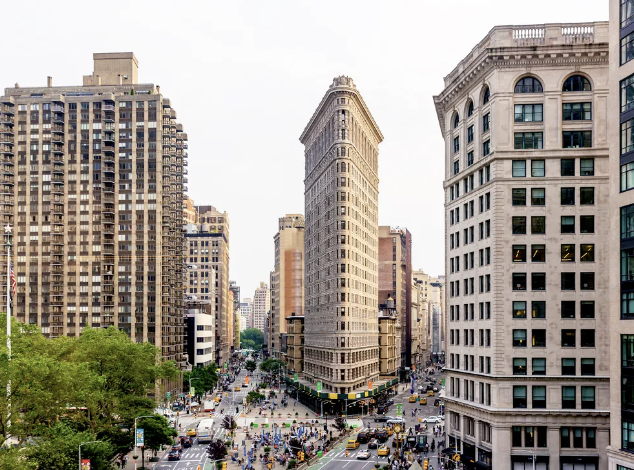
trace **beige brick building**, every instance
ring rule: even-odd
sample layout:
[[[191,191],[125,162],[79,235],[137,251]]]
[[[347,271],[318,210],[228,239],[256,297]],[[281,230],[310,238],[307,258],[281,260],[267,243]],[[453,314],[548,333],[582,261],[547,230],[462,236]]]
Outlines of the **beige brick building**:
[[[186,197],[183,206],[184,220],[186,224],[194,224],[198,223],[198,216],[194,202],[194,200],[189,197]]]
[[[200,300],[213,300],[215,325],[214,329],[215,339],[215,349],[214,358],[218,364],[223,364],[230,356],[231,349],[234,345],[234,311],[233,304],[230,298],[229,281],[229,220],[227,212],[219,212],[214,206],[195,206],[197,217],[197,224],[185,224],[187,275],[186,293],[195,296]]]
[[[465,462],[479,462],[478,468],[525,469],[606,468],[609,433],[609,369],[608,280],[605,274],[608,264],[608,140],[606,116],[608,92],[608,23],[496,26],[445,79],[445,89],[434,99],[445,144],[446,269],[447,317],[447,444],[459,448]]]
[[[78,336],[86,325],[98,328],[113,326],[125,331],[137,342],[148,341],[160,348],[162,355],[184,367],[183,344],[183,303],[184,239],[181,231],[187,178],[187,138],[171,104],[156,85],[137,83],[138,62],[133,53],[94,54],[94,74],[84,77],[83,85],[53,87],[50,76],[46,87],[6,88],[0,102],[0,154],[2,166],[0,217],[2,223],[14,226],[13,256],[17,287],[13,313],[19,321],[39,325],[46,336]]]
[[[402,324],[392,296],[389,293],[385,302],[380,309],[378,314],[379,330],[379,357],[380,377],[383,379],[397,379],[401,364],[401,332]]]
[[[266,335],[265,329],[270,307],[270,291],[267,282],[260,282],[260,285],[256,288],[253,299],[253,308],[252,312],[253,320],[253,327],[265,333],[265,339]],[[265,340],[265,345],[268,343]]]
[[[305,213],[306,221],[305,244],[305,378],[311,382],[322,381],[324,390],[334,393],[349,393],[367,386],[367,381],[377,379],[379,374],[378,325],[378,145],[384,138],[351,78],[342,76],[334,79],[299,139],[305,147]]]
[[[288,214],[284,217],[279,218],[279,229],[274,238],[274,245],[275,261],[270,294],[271,311],[270,320],[270,330],[268,350],[271,356],[277,358],[281,357],[282,336],[287,334],[286,316],[303,316],[304,301],[304,217],[300,214]]]
[[[609,272],[606,277],[609,281],[610,363],[610,444],[608,448],[609,470],[634,470],[634,324],[632,320],[634,316],[634,272],[632,260],[634,260],[634,183],[633,179],[634,159],[634,82],[634,0],[610,0],[609,62],[610,66],[609,96],[607,108],[608,132],[610,159],[609,169],[610,179],[610,237]]]

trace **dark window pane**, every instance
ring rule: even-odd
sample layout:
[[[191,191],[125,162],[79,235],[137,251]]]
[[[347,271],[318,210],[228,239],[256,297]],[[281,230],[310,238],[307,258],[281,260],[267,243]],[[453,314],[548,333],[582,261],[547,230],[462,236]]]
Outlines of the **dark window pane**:
[[[512,276],[512,282],[513,290],[526,290],[526,273],[513,273]]]
[[[581,189],[580,187],[580,204],[583,205],[593,205],[594,203],[594,187],[585,187],[587,188],[582,187]]]
[[[544,273],[531,273],[531,288],[533,291],[538,290],[545,290],[546,288],[546,274]]]
[[[580,347],[595,347],[595,329],[580,329]]]
[[[575,318],[576,313],[575,312],[575,301],[561,301],[561,318]]]
[[[575,159],[561,159],[561,176],[575,176]]]
[[[545,301],[532,301],[532,318],[539,319],[547,318],[546,317],[546,305]]]
[[[584,215],[580,216],[580,233],[594,233],[594,216],[582,216]]]
[[[561,362],[562,366],[562,375],[576,375],[576,359],[574,358],[562,358]]]
[[[526,189],[524,188],[516,188],[512,189],[512,205],[515,206],[525,206],[526,204]]]
[[[532,216],[531,219],[531,233],[534,234],[545,234],[545,217],[543,216]]]
[[[575,290],[575,272],[569,273],[563,272],[565,273],[561,273],[561,289],[564,290]]]
[[[546,330],[544,329],[533,329],[532,332],[532,346],[535,347],[546,347]]]
[[[563,329],[565,330],[561,330],[561,346],[564,347],[572,347],[572,348],[576,347],[576,330],[568,329]]]
[[[584,272],[580,273],[580,289],[583,290],[594,290],[595,288],[595,273],[591,272]]]
[[[512,217],[512,233],[515,234],[526,234],[526,217]]]
[[[561,188],[561,205],[574,205],[575,203],[575,188]]]
[[[534,262],[545,262],[545,245],[531,245],[531,261]]]
[[[580,304],[580,318],[590,319],[591,318],[595,318],[595,302],[593,301],[581,301]]]
[[[564,262],[574,262],[575,260],[575,245],[573,244],[562,244],[561,247],[561,261]]]
[[[525,319],[526,317],[526,302],[524,301],[514,301],[513,304],[513,318],[518,318]]]

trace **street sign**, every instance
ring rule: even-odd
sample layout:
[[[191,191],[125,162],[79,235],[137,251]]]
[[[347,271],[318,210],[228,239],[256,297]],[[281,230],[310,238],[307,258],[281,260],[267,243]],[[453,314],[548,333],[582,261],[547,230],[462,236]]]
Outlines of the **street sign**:
[[[195,395],[195,387],[191,387],[190,395],[192,396]]]
[[[168,392],[166,394],[166,398],[168,401],[171,397],[171,394],[172,393]]]
[[[91,470],[91,466],[90,459],[81,459],[81,470]]]
[[[224,369],[227,369],[228,367],[228,365],[226,361],[224,364]]]
[[[294,373],[294,379],[293,379],[296,383],[298,380],[298,374],[296,373]]]
[[[137,429],[136,438],[136,446],[139,447],[143,447],[144,445],[144,430],[143,428],[139,428]]]
[[[373,384],[372,380],[369,380],[368,383],[368,389],[371,390],[372,390],[373,386]]]
[[[320,392],[321,392],[322,388],[322,384],[321,382],[317,382],[317,391]]]
[[[400,404],[397,404],[397,416],[401,416],[402,414],[402,404],[398,403]]]

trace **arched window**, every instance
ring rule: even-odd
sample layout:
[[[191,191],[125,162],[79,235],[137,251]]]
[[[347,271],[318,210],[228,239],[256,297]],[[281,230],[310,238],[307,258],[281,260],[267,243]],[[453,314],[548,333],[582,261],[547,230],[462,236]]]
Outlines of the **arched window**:
[[[487,104],[489,102],[490,98],[490,89],[487,87],[484,92],[483,99],[483,105]]]
[[[454,126],[453,124],[454,129],[458,127],[459,125],[459,116],[456,112],[454,119]]]
[[[564,83],[562,91],[565,92],[591,91],[591,85],[589,81],[586,77],[579,75],[575,75],[568,78]]]
[[[474,110],[474,106],[473,101],[471,101],[468,106],[467,117],[471,117],[473,114]]]
[[[514,89],[514,93],[543,93],[543,88],[541,82],[535,78],[531,77],[524,77],[518,81]]]
[[[343,161],[341,164],[341,172],[346,172],[346,165]]]

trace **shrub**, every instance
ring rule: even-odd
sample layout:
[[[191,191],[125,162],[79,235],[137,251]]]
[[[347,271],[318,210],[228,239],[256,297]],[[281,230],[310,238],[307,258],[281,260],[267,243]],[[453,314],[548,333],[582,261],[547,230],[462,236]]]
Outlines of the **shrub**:
[[[297,464],[295,460],[294,459],[290,459],[287,464],[287,469],[291,469],[295,468]]]

